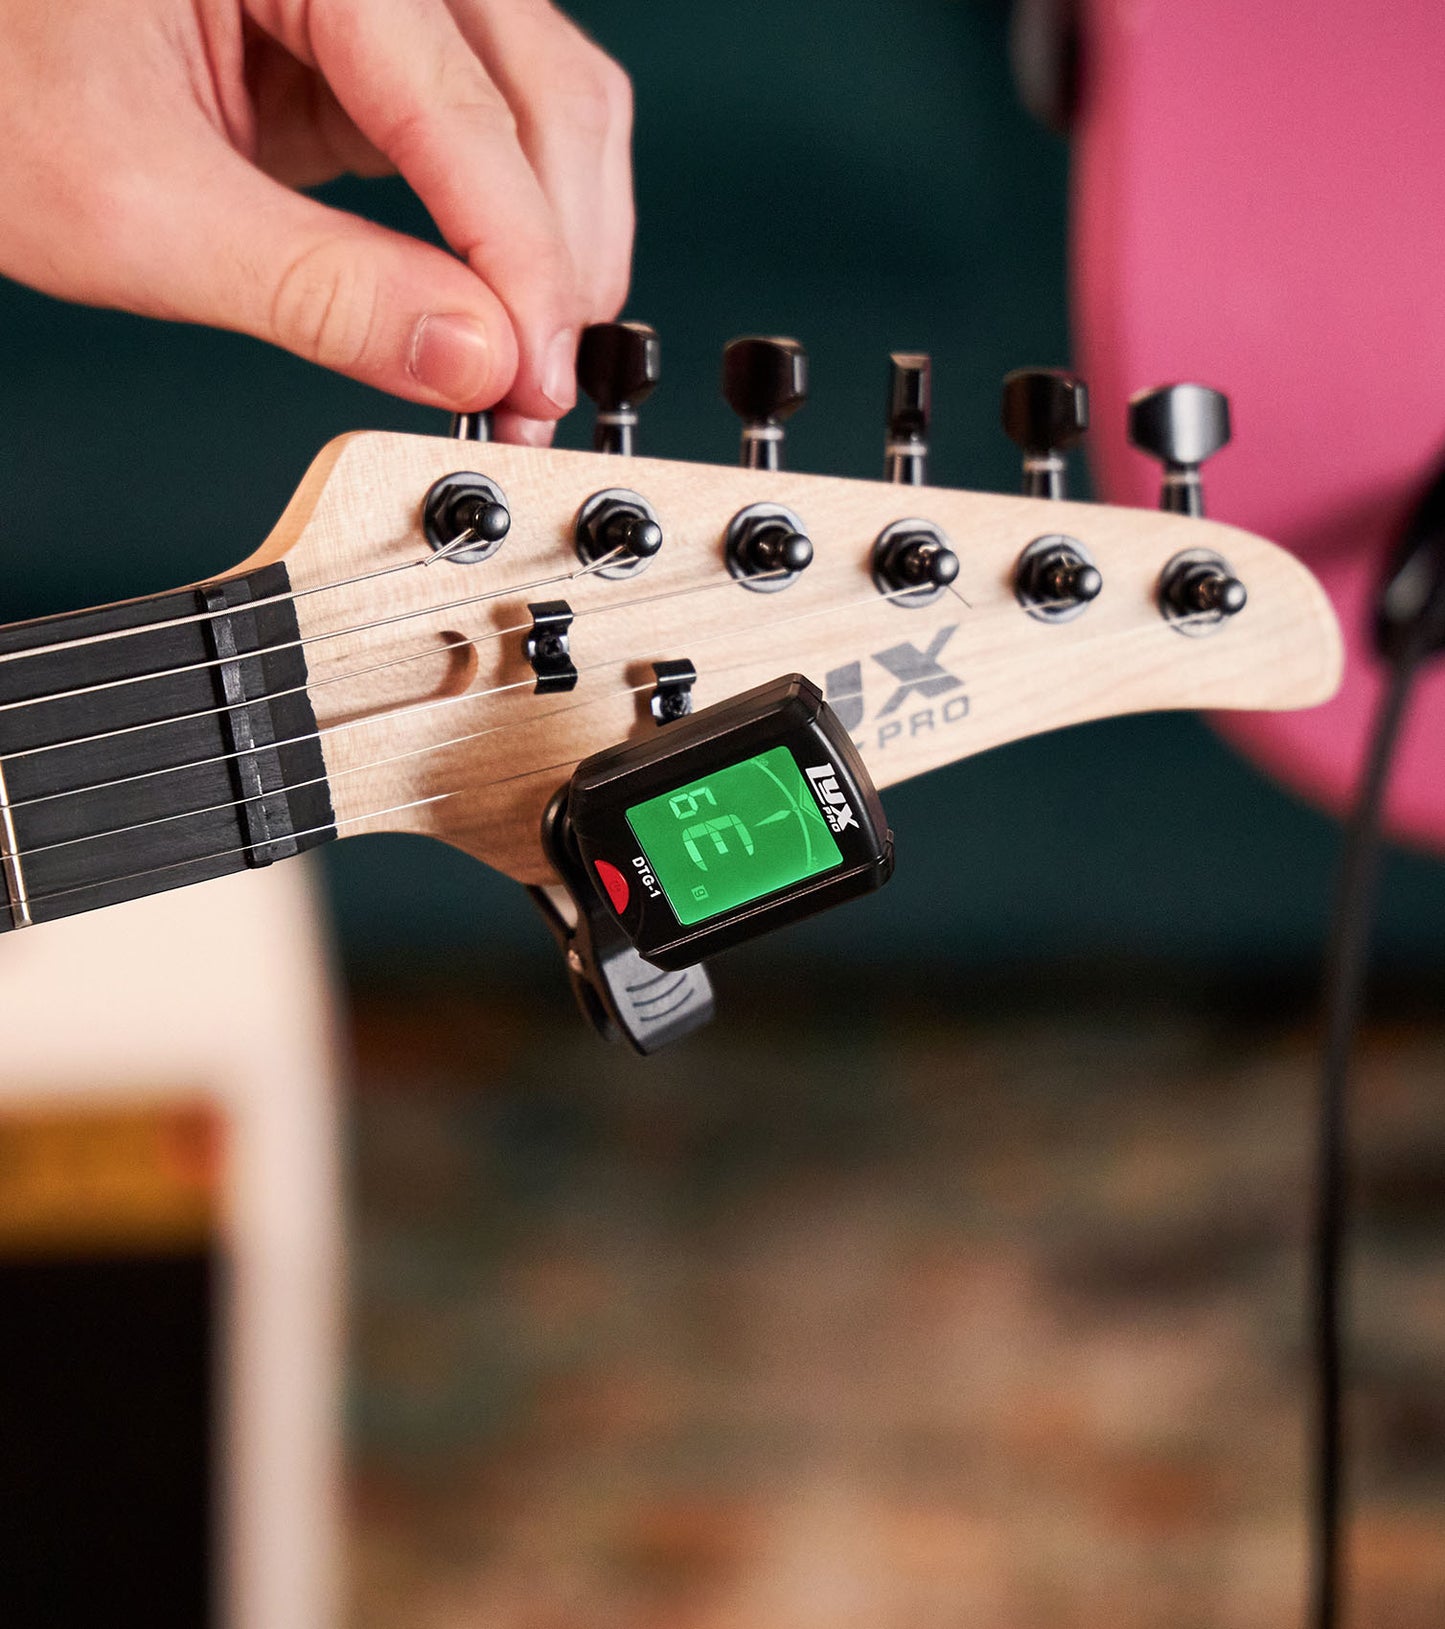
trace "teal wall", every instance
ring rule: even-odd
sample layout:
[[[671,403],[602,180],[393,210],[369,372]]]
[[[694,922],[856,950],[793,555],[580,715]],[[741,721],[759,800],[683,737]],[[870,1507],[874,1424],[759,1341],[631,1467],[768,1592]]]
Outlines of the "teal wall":
[[[810,347],[814,392],[789,441],[795,467],[856,476],[878,471],[884,358],[890,347],[927,347],[936,359],[935,480],[1010,489],[1017,463],[996,425],[997,382],[1008,367],[1068,360],[1064,291],[1066,148],[1019,112],[1007,77],[1003,5],[946,0],[733,0],[725,6],[640,6],[633,0],[578,0],[571,10],[634,74],[639,232],[632,312],[662,332],[665,378],[643,425],[649,453],[722,462],[734,457],[737,428],[716,393],[719,346],[737,331],[791,331]],[[1254,775],[1190,717],[1116,721],[1000,750],[889,794],[901,859],[896,880],[877,900],[796,930],[777,948],[816,957],[913,962],[940,951],[954,965],[1157,957],[1220,968],[1308,968],[1316,953],[1336,838],[1330,824]],[[0,545],[9,568],[0,587],[0,617],[16,618],[171,586],[233,564],[267,531],[314,451],[334,433],[362,426],[438,430],[438,417],[321,373],[245,339],[64,307],[14,287],[0,286]],[[341,843],[327,860],[346,955],[358,966],[447,957],[482,976],[498,954],[550,956],[550,946],[515,888],[437,845],[402,838]],[[1445,866],[1400,857],[1389,873],[1384,940],[1398,962],[1438,963],[1445,938]],[[398,183],[338,183],[331,197],[422,233],[427,223]],[[563,441],[580,445],[588,429],[580,414],[564,427]],[[1123,411],[1120,403],[1095,401],[1096,416]]]

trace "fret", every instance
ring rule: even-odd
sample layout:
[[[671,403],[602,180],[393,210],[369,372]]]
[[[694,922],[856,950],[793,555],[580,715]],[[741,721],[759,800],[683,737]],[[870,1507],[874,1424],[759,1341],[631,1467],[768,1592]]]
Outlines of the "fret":
[[[20,928],[33,925],[18,840],[2,761],[0,761],[0,870],[3,874],[12,927]]]
[[[0,652],[34,651],[22,661],[0,663],[0,703],[23,703],[0,708],[0,762],[5,767],[0,812],[9,913],[0,913],[0,931],[263,864],[326,841],[335,832],[316,723],[305,689],[307,674],[285,565],[274,565],[203,587],[0,630]],[[74,646],[68,642],[123,629],[141,631]]]

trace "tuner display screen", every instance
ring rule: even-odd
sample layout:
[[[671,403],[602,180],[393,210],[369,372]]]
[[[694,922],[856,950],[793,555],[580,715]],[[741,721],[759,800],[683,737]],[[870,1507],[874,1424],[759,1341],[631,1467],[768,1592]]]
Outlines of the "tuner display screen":
[[[841,866],[844,858],[821,812],[817,797],[790,750],[782,745],[709,773],[705,778],[627,808],[625,816],[677,920],[687,927]],[[831,764],[817,769],[826,786],[836,787]]]

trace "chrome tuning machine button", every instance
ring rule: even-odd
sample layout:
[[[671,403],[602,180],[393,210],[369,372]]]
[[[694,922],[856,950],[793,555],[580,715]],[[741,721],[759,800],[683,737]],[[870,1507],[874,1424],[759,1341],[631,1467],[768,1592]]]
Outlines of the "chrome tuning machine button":
[[[1199,383],[1177,383],[1138,393],[1129,400],[1128,432],[1131,443],[1160,461],[1164,469],[1160,500],[1160,509],[1197,518],[1205,514],[1200,466],[1227,444],[1231,436],[1229,401],[1225,394]]]

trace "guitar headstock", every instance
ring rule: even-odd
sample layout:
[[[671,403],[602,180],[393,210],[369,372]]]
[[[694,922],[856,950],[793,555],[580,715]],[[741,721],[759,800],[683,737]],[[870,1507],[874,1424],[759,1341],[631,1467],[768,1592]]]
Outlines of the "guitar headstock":
[[[1327,599],[1308,572],[1283,550],[1240,530],[1191,515],[803,474],[766,467],[777,439],[753,426],[754,469],[391,434],[346,435],[322,452],[254,564],[286,559],[334,806],[342,834],[389,828],[430,833],[526,883],[552,880],[539,836],[543,807],[583,756],[659,728],[658,663],[692,663],[691,701],[702,707],[793,671],[824,689],[881,787],[1018,738],[1112,714],[1167,708],[1301,708],[1326,700],[1339,681],[1341,642]],[[1240,615],[1198,594],[1203,578],[1248,589]]]

